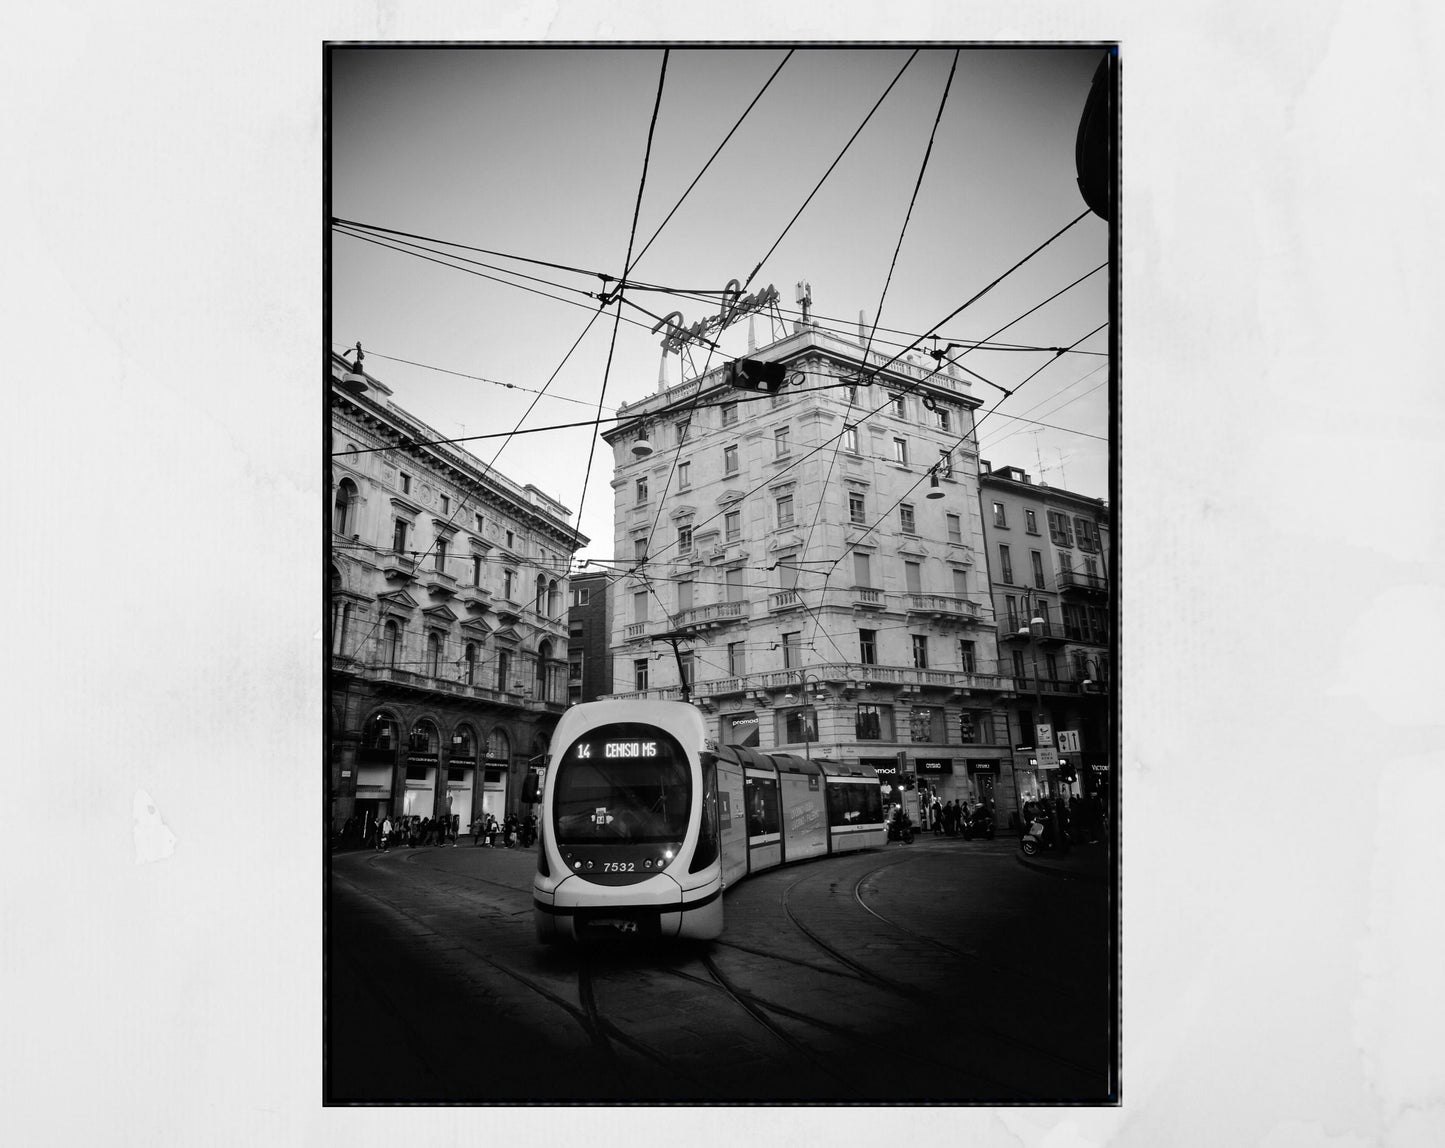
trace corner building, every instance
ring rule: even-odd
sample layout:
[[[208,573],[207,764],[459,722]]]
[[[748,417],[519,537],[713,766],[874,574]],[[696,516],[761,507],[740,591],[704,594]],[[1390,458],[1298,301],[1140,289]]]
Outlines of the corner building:
[[[1018,802],[1047,797],[1071,799],[1086,793],[1100,798],[1112,813],[1114,806],[1115,692],[1113,686],[1112,600],[1109,566],[1112,518],[1104,500],[1031,481],[1029,474],[1017,467],[994,468],[983,460],[978,484],[998,637],[998,669],[1009,689],[1003,698],[1014,752],[1010,766]],[[1063,770],[1038,755],[1035,734],[1038,722],[1049,725]]]
[[[981,403],[960,375],[933,372],[934,362],[921,354],[901,359],[861,386],[859,373],[883,367],[890,357],[803,322],[791,334],[748,356],[786,366],[789,380],[777,394],[761,396],[727,386],[725,367],[670,387],[622,410],[628,418],[603,436],[614,449],[615,524],[611,643],[615,697],[679,698],[684,679],[719,742],[867,764],[891,784],[888,800],[916,801],[915,783],[931,785],[942,800],[1000,800],[1010,758],[997,651],[979,511],[974,411]],[[645,456],[634,451],[640,437],[654,448]]]
[[[464,829],[484,809],[499,818],[519,809],[522,775],[532,758],[542,753],[567,699],[567,576],[573,551],[587,542],[569,524],[570,511],[532,486],[518,486],[453,444],[427,445],[446,437],[390,401],[391,389],[332,355],[330,396],[328,756],[331,830],[373,825],[380,816],[456,817]]]

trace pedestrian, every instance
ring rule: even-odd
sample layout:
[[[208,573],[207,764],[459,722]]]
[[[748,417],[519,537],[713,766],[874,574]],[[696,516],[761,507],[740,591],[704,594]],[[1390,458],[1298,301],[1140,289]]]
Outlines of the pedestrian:
[[[389,847],[389,841],[392,831],[392,823],[389,816],[385,816],[381,823],[379,831],[379,847],[382,852],[388,851]]]
[[[485,826],[485,822],[482,816],[478,815],[473,821],[472,826],[473,843],[475,848],[480,844]]]
[[[450,828],[451,844],[454,849],[457,845],[460,826],[460,819],[459,814],[455,813],[450,816]]]

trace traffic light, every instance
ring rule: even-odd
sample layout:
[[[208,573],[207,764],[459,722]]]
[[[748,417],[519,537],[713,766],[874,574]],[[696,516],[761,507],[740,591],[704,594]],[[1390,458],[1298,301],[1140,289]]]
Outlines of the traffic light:
[[[766,362],[760,360],[744,358],[727,364],[725,383],[737,389],[763,393],[777,393],[786,382],[787,370],[783,364]]]
[[[1059,766],[1060,780],[1065,784],[1073,784],[1076,780],[1076,774],[1075,767],[1067,759],[1059,758]]]

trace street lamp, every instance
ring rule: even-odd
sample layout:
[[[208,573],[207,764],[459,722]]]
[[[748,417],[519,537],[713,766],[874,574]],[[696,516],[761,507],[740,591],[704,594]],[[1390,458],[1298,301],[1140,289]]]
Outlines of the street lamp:
[[[1107,692],[1108,686],[1107,664],[1093,657],[1084,657],[1081,661],[1085,674],[1091,674],[1090,667],[1092,667],[1092,674],[1083,678],[1081,682],[1081,692],[1087,692],[1092,685],[1099,692]]]
[[[1025,612],[1032,615],[1027,623],[1020,626],[1016,635],[1029,641],[1035,697],[1034,723],[1035,727],[1033,738],[1036,758],[1039,750],[1037,728],[1043,721],[1043,715],[1041,695],[1041,684],[1038,676],[1037,657],[1037,646],[1047,623],[1033,606],[1034,600],[1032,594],[1025,594],[1024,599]]]
[[[823,684],[821,680],[803,670],[798,671],[800,690],[805,709],[803,729],[806,759],[811,763],[811,741],[817,738],[816,710],[810,723],[806,712],[807,700],[807,684],[810,680],[814,685],[816,694],[823,693]],[[793,705],[799,700],[790,689],[784,696],[784,704]]]

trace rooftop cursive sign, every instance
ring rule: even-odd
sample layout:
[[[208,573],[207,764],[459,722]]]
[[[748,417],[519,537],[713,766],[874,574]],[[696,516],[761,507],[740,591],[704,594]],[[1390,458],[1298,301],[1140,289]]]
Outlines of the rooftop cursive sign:
[[[728,284],[723,293],[721,306],[718,313],[707,317],[687,327],[683,325],[684,317],[680,311],[673,311],[659,321],[652,329],[653,333],[667,329],[661,343],[665,352],[678,352],[689,343],[712,344],[706,337],[709,332],[723,330],[741,318],[771,305],[776,305],[779,297],[775,287],[771,285],[757,293],[743,296],[741,286],[734,278]]]

